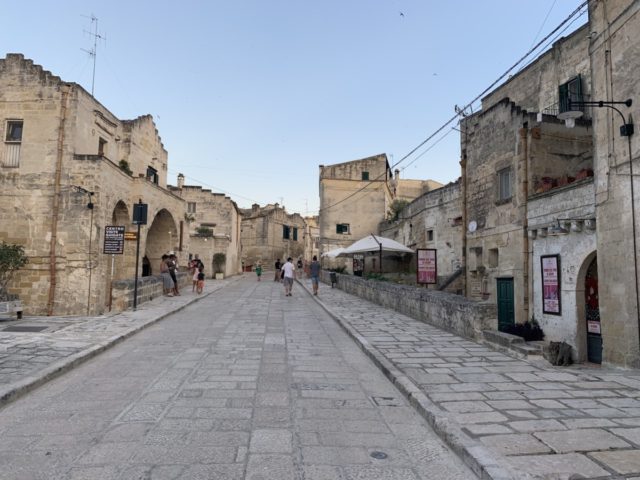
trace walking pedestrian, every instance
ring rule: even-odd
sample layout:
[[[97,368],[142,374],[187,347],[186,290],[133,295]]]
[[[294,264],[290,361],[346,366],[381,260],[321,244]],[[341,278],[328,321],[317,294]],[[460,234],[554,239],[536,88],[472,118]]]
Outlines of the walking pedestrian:
[[[201,294],[203,291],[205,280],[204,268],[200,267],[198,271],[197,278],[197,294]]]
[[[275,263],[275,274],[274,281],[276,282],[280,282],[281,278],[281,268],[282,266],[279,257]]]
[[[257,280],[260,281],[261,281],[262,270],[262,266],[260,261],[258,261],[256,267],[255,266],[255,271],[257,276]]]
[[[291,290],[292,292],[293,281],[295,277],[295,267],[292,262],[292,258],[290,256],[282,267],[285,292],[285,296],[292,296]]]
[[[320,272],[321,268],[320,264],[317,260],[317,256],[314,256],[310,265],[310,274],[312,283],[313,293],[314,295],[318,295],[319,279]]]

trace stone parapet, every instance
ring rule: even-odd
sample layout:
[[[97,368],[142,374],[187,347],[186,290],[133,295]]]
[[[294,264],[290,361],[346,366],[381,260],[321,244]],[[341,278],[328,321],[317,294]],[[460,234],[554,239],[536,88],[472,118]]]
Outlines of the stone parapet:
[[[117,312],[127,310],[133,308],[134,290],[134,279],[112,281],[112,305],[111,310]],[[137,305],[143,304],[163,295],[163,281],[161,275],[154,276],[142,277],[138,278]],[[177,274],[179,289],[185,289],[191,285],[191,275],[187,272],[179,272]]]
[[[450,293],[391,283],[365,279],[349,275],[337,274],[337,287],[346,292],[396,311],[413,318],[468,338],[483,339],[483,330],[497,330],[497,314],[495,305],[483,303]],[[321,271],[321,277],[322,281],[330,284],[329,271]]]

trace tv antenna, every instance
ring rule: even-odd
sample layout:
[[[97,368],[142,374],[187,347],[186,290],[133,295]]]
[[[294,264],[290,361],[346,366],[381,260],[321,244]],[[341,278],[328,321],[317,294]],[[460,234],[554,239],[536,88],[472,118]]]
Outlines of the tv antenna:
[[[106,41],[106,36],[100,35],[98,32],[98,19],[95,15],[91,14],[91,16],[82,16],[86,18],[90,18],[91,22],[91,31],[83,30],[83,32],[93,37],[93,46],[91,50],[80,49],[84,51],[93,59],[93,67],[91,89],[91,95],[94,96],[95,76],[96,67],[97,49],[98,39]]]

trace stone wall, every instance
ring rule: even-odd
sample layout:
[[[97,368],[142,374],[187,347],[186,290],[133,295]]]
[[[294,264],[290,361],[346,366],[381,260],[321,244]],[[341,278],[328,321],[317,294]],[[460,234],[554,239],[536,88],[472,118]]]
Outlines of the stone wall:
[[[133,308],[134,289],[134,279],[114,281],[112,287],[112,299],[111,312],[118,312],[131,309]],[[137,306],[143,304],[163,295],[163,279],[159,274],[154,276],[142,277],[138,278],[138,295]],[[179,288],[183,294],[190,291],[192,283],[191,275],[187,272],[178,272],[177,275]]]
[[[460,182],[455,182],[441,188],[426,193],[413,201],[400,212],[398,220],[381,223],[379,229],[381,236],[391,238],[412,249],[425,248],[437,249],[437,269],[439,283],[445,280],[461,267],[463,251],[462,244],[462,208]],[[410,269],[416,272],[416,255],[411,258]],[[461,281],[456,285],[459,289]],[[437,288],[436,285],[429,288]]]
[[[600,311],[603,342],[603,363],[622,365],[634,368],[640,368],[640,351],[638,297],[637,272],[640,261],[638,248],[640,233],[640,183],[637,178],[640,168],[640,134],[637,122],[637,105],[640,100],[640,84],[637,79],[640,63],[640,2],[636,0],[595,0],[588,3],[592,34],[589,53],[591,62],[592,100],[615,101],[634,100],[631,109],[622,104],[616,106],[626,118],[633,115],[636,121],[635,132],[631,137],[621,137],[619,128],[624,121],[618,113],[608,108],[593,108],[595,193],[596,201],[598,266]],[[630,157],[635,160],[630,165]]]
[[[470,300],[460,296],[448,293],[378,281],[366,280],[355,276],[337,274],[338,281],[337,288],[382,306],[399,312],[413,318],[468,338],[477,339],[482,338],[482,330],[497,330],[497,319],[495,306]],[[323,282],[330,284],[329,271],[323,270],[320,275]]]

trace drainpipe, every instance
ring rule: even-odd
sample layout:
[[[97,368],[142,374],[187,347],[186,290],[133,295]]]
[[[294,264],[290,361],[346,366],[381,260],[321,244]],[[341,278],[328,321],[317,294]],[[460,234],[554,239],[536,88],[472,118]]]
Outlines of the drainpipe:
[[[529,144],[528,139],[529,133],[528,122],[525,122],[520,132],[522,144],[522,157],[523,179],[522,184],[523,206],[523,292],[523,301],[524,319],[525,323],[529,319],[530,303],[533,297],[530,291],[532,284],[529,279],[530,266],[533,261],[529,248],[528,227],[528,185],[529,149]]]
[[[51,234],[49,259],[50,281],[47,306],[47,316],[53,315],[53,311],[55,298],[55,293],[57,281],[56,266],[56,251],[57,237],[58,219],[60,207],[61,183],[61,174],[64,151],[65,131],[65,127],[67,112],[67,105],[70,88],[68,85],[64,85],[61,91],[61,100],[60,119],[57,143],[57,152],[55,173],[54,180],[54,188],[52,212]]]

